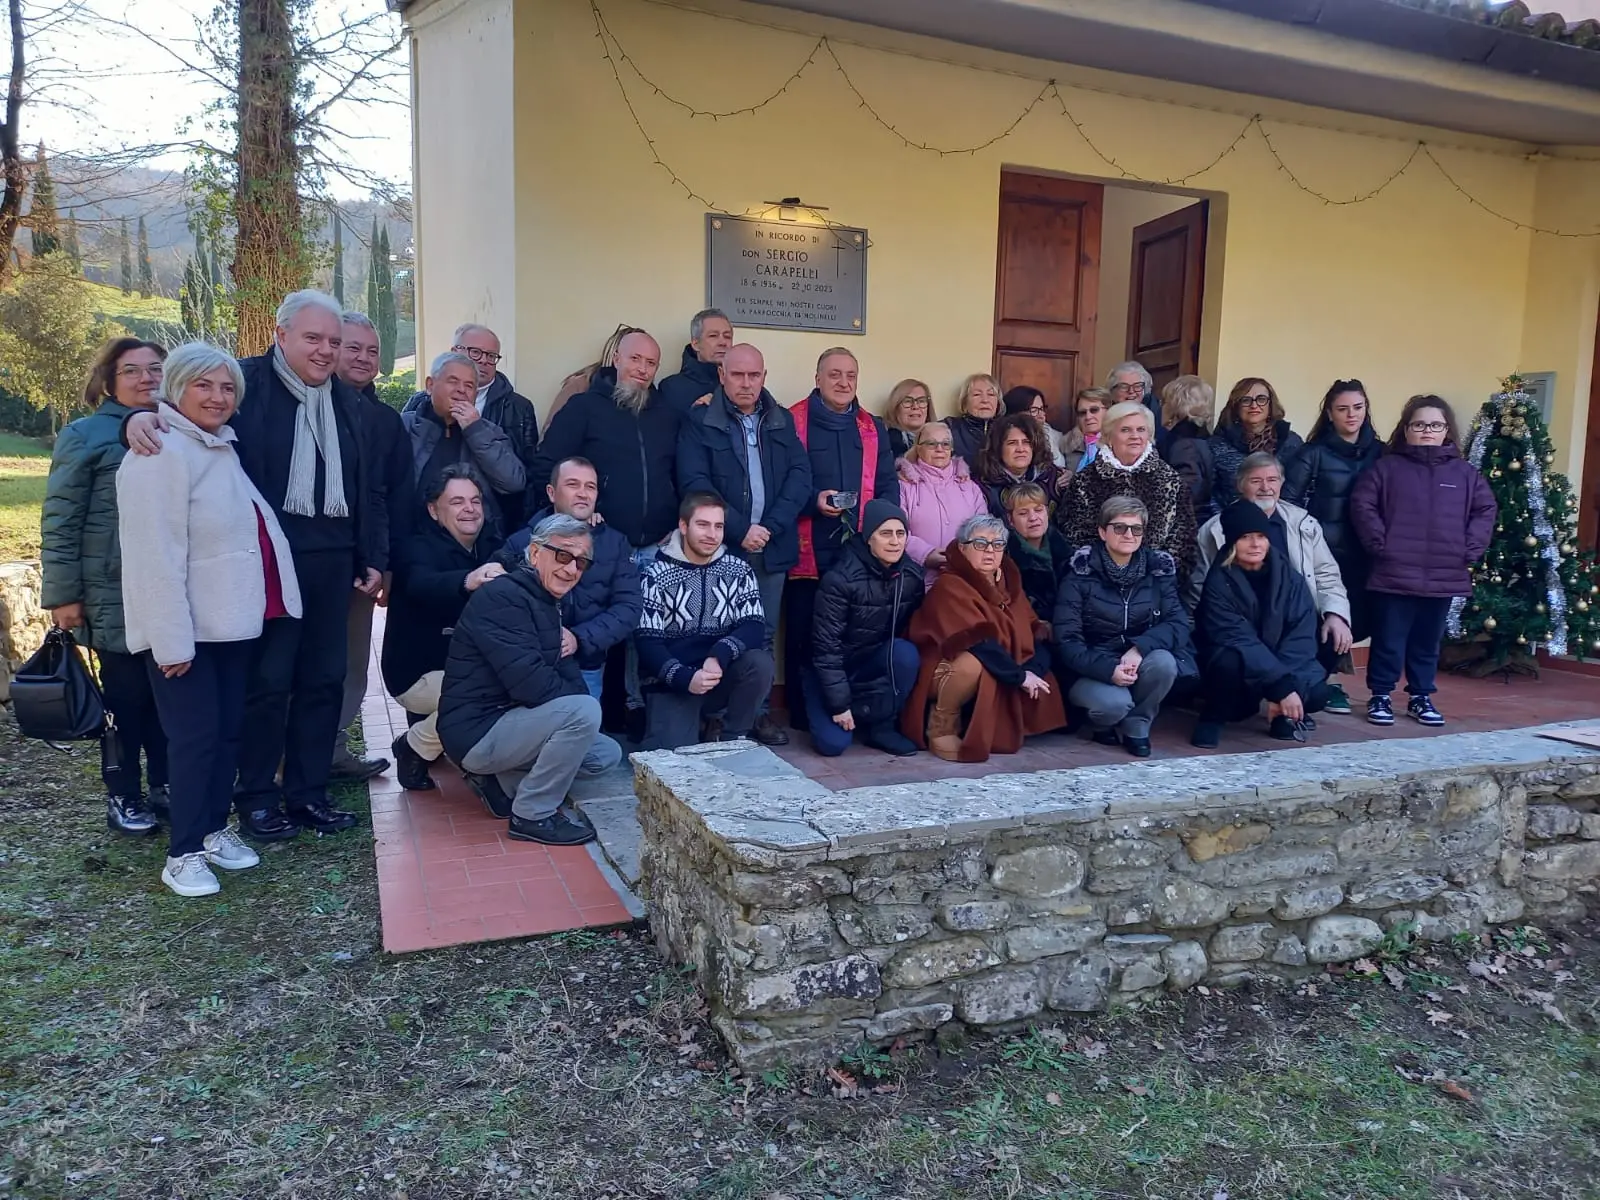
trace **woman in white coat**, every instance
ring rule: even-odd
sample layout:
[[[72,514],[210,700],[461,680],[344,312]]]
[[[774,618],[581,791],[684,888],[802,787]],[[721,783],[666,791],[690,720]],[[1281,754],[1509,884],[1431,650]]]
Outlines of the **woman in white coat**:
[[[179,896],[206,896],[220,890],[211,866],[234,870],[255,866],[260,860],[228,824],[253,643],[270,619],[299,619],[301,600],[289,547],[273,513],[247,477],[234,450],[230,421],[245,387],[237,361],[213,345],[197,342],[178,347],[167,358],[159,408],[171,431],[159,456],[127,455],[118,471],[117,484],[128,649],[143,656],[163,726],[169,730],[170,845],[161,881]]]

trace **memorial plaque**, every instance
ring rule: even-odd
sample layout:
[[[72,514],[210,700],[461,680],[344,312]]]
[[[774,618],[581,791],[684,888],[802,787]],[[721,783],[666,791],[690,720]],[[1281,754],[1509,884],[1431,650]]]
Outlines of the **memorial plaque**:
[[[723,309],[735,326],[865,334],[867,235],[864,229],[707,214],[707,289],[709,306]]]

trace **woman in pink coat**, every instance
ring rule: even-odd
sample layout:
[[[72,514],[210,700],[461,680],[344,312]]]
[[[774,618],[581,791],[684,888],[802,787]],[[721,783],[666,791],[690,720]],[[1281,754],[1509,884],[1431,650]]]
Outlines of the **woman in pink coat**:
[[[908,516],[907,556],[924,566],[925,586],[930,589],[945,563],[945,551],[967,518],[988,512],[986,494],[970,473],[967,463],[954,455],[952,432],[944,422],[931,421],[922,426],[912,447],[898,463],[901,506]]]

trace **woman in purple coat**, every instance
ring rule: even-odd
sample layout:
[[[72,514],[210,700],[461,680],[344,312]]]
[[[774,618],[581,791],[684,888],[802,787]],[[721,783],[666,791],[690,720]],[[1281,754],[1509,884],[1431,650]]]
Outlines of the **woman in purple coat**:
[[[1372,725],[1393,725],[1392,694],[1404,666],[1409,697],[1408,715],[1426,727],[1445,724],[1431,700],[1450,599],[1471,594],[1470,566],[1486,552],[1497,516],[1497,504],[1483,474],[1461,457],[1456,419],[1451,406],[1437,395],[1413,395],[1389,439],[1387,454],[1359,477],[1349,497],[1349,518],[1372,563],[1368,584],[1373,609],[1367,680],[1371,694],[1366,717]]]

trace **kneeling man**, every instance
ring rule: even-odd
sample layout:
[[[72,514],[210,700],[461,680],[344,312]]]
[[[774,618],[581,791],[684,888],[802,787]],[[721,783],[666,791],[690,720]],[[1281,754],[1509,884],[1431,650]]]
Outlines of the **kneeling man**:
[[[621,747],[600,733],[601,705],[588,692],[573,653],[577,646],[562,625],[560,603],[592,562],[593,546],[588,526],[573,517],[556,514],[535,526],[523,566],[481,587],[468,602],[455,628],[446,667],[437,728],[446,752],[466,772],[481,776],[481,794],[495,815],[508,818],[511,838],[553,845],[578,845],[594,840],[593,826],[562,803],[576,775],[601,774],[621,761]],[[499,795],[512,797],[506,810]]]

